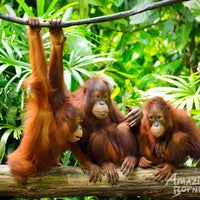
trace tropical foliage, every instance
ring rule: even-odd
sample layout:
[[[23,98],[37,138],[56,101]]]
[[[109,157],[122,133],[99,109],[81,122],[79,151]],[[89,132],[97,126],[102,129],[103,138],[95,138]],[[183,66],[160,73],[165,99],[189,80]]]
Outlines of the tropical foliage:
[[[103,76],[112,84],[115,89],[112,96],[122,111],[127,112],[124,105],[128,105],[142,106],[145,99],[151,96],[159,95],[173,102],[176,107],[189,110],[199,125],[200,123],[199,112],[200,100],[200,91],[199,74],[197,71],[198,63],[200,60],[200,4],[199,0],[195,0],[146,12],[133,16],[119,20],[96,24],[70,27],[64,28],[64,32],[67,38],[66,45],[64,52],[64,69],[65,81],[69,91],[73,91],[89,77],[94,75]],[[6,155],[15,149],[19,143],[23,129],[23,110],[26,94],[22,88],[23,80],[31,73],[28,55],[29,48],[26,33],[28,27],[2,20],[0,20],[0,160],[3,164],[6,160]],[[8,13],[14,16],[25,18],[28,16],[36,16],[43,20],[48,20],[56,17],[64,21],[71,20],[77,20],[83,18],[107,15],[135,8],[139,8],[154,2],[154,0],[147,0],[143,1],[137,0],[111,0],[107,1],[101,0],[40,0],[36,1],[12,0],[2,0],[0,7],[0,12]],[[43,31],[44,49],[49,60],[50,46],[49,35],[48,30],[44,27]],[[68,150],[62,158],[65,165],[77,165],[76,160]],[[97,197],[91,197],[93,200]]]

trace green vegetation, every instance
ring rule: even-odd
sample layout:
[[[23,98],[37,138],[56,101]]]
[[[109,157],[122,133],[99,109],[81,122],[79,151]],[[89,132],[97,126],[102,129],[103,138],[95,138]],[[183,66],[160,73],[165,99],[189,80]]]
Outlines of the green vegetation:
[[[175,106],[185,109],[192,114],[199,126],[200,124],[200,84],[199,73],[197,73],[198,62],[200,61],[200,5],[199,1],[186,2],[146,12],[120,20],[96,24],[70,27],[63,29],[67,38],[64,54],[64,69],[65,81],[69,91],[73,91],[89,77],[94,75],[103,76],[108,79],[115,89],[112,96],[122,111],[127,112],[124,105],[142,106],[145,99],[153,95],[160,95],[173,102]],[[26,94],[22,88],[23,80],[31,73],[28,55],[29,50],[27,36],[26,37],[27,26],[25,26],[0,20],[0,159],[1,163],[5,163],[7,155],[15,149],[19,144],[23,129],[23,110]],[[123,0],[79,0],[40,0],[36,1],[12,0],[1,0],[0,11],[6,13],[19,17],[36,16],[43,20],[48,20],[56,17],[64,21],[69,20],[106,15],[144,6],[150,4],[155,1],[151,0],[142,1],[138,0],[129,1]],[[43,28],[43,37],[45,50],[49,59],[50,47],[48,28]],[[72,156],[70,152],[66,152],[62,158],[65,165],[77,165],[76,159]],[[102,199],[104,198],[91,197],[77,198],[58,198],[61,199]],[[114,198],[107,199],[125,199],[127,198]]]

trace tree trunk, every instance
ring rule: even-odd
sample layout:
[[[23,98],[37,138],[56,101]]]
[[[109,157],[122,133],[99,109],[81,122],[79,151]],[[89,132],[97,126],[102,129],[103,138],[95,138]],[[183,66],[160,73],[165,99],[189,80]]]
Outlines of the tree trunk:
[[[157,199],[170,199],[176,197],[179,199],[196,199],[199,197],[200,189],[200,168],[184,168],[176,170],[168,180],[168,181],[155,182],[153,173],[158,169],[153,168],[147,169],[136,168],[133,174],[128,177],[124,176],[118,168],[119,180],[118,184],[113,186],[107,182],[106,176],[103,176],[101,182],[93,183],[89,183],[89,174],[84,174],[79,167],[54,167],[48,172],[39,177],[29,178],[26,185],[21,185],[17,183],[13,175],[11,174],[7,165],[0,165],[0,196],[9,196],[25,198],[59,197],[76,196],[140,196],[149,197]]]

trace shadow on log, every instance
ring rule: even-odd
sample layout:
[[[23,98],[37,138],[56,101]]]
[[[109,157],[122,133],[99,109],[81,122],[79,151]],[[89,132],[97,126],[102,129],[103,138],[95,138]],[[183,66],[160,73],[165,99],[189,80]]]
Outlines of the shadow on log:
[[[29,178],[27,184],[22,186],[17,183],[13,175],[11,174],[7,165],[0,165],[0,196],[8,196],[26,198],[58,197],[77,196],[143,196],[158,199],[199,199],[200,187],[200,168],[183,168],[178,170],[174,173],[172,175],[168,181],[164,181],[158,182],[154,181],[154,177],[153,173],[158,169],[146,169],[136,168],[132,176],[127,177],[122,174],[118,168],[119,176],[119,183],[113,186],[107,182],[106,176],[103,176],[102,182],[93,183],[89,183],[89,175],[83,173],[79,167],[57,167],[53,168],[48,172],[39,177]]]

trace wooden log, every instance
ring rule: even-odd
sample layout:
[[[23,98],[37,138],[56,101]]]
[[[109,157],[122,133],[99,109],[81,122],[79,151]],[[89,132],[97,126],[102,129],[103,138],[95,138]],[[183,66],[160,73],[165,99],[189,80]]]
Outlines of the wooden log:
[[[84,174],[79,167],[55,167],[46,173],[38,177],[29,178],[26,185],[21,185],[17,183],[13,175],[11,174],[7,165],[0,165],[0,196],[8,196],[26,198],[58,197],[77,196],[140,196],[149,197],[157,199],[195,199],[199,198],[200,188],[200,168],[184,168],[176,170],[168,180],[159,182],[154,181],[154,173],[158,170],[154,168],[146,169],[136,168],[133,174],[128,177],[121,173],[120,169],[118,169],[119,175],[119,181],[117,185],[112,185],[107,182],[106,176],[103,176],[102,182],[90,183],[88,174]]]

